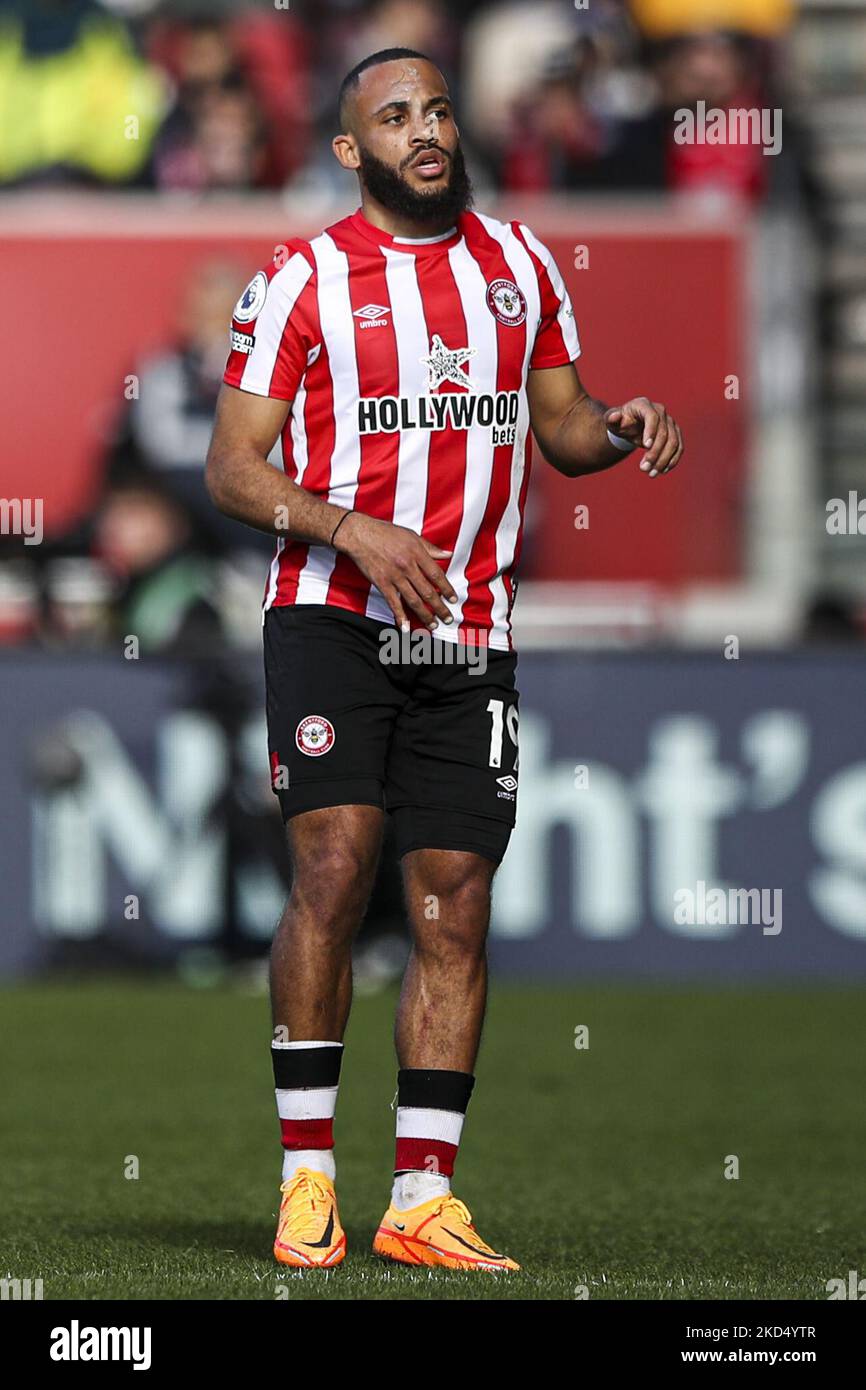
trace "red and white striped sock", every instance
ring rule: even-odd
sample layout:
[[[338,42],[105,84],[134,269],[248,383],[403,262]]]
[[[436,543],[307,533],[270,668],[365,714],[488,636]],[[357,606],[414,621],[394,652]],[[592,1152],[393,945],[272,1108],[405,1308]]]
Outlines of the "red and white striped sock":
[[[434,1069],[401,1069],[398,1074],[398,1099],[394,1185],[392,1191],[392,1205],[400,1211],[448,1193],[469,1099],[474,1085],[474,1077],[467,1073]]]
[[[301,1166],[323,1173],[333,1180],[335,1176],[333,1149],[333,1120],[337,1099],[343,1044],[331,1041],[300,1041],[271,1044],[276,1100],[284,1152],[282,1180],[287,1182]]]

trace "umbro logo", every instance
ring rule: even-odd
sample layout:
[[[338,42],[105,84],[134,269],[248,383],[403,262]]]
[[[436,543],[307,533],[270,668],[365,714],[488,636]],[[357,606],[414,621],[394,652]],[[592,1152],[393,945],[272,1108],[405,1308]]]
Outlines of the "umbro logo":
[[[497,794],[497,799],[501,799],[508,800],[512,802],[516,801],[516,792],[518,785],[517,779],[510,774],[496,778],[497,785],[502,788]]]
[[[373,303],[369,303],[354,311],[354,316],[360,320],[360,329],[382,326],[387,326],[387,315],[391,312],[390,307]]]

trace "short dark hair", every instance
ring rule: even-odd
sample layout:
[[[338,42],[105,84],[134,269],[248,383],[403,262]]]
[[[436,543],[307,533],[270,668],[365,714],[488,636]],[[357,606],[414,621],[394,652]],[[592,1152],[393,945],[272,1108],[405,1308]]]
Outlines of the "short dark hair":
[[[340,87],[338,101],[338,114],[341,131],[345,132],[346,126],[345,118],[347,99],[350,93],[358,87],[360,75],[368,69],[381,64],[403,58],[412,58],[430,62],[434,62],[429,56],[416,50],[403,47],[394,47],[378,51],[370,55],[357,64],[344,78]]]

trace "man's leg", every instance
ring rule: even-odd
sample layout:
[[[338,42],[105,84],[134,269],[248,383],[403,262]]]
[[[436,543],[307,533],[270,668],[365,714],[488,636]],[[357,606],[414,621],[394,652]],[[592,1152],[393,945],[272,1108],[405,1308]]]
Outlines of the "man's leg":
[[[402,1262],[465,1268],[515,1270],[519,1266],[484,1243],[474,1230],[468,1210],[450,1194],[451,1178],[470,1094],[485,1010],[487,985],[486,939],[490,915],[490,888],[497,863],[479,854],[455,850],[417,849],[403,857],[404,884],[413,937],[413,949],[405,972],[394,1033],[399,1065],[395,1176],[390,1207],[377,1232],[373,1250]]]
[[[450,1180],[470,1096],[486,1000],[486,942],[492,878],[505,853],[515,821],[518,753],[518,702],[515,654],[470,646],[457,661],[455,647],[442,642],[429,665],[421,665],[410,699],[398,716],[389,747],[384,790],[386,808],[392,813],[413,934],[413,950],[405,975],[396,1028],[398,1075],[396,1163],[391,1202],[374,1239],[376,1253],[401,1262],[464,1268],[515,1270],[517,1264],[492,1250],[475,1233],[467,1208],[450,1192]]]
[[[465,1113],[474,1083],[474,1068],[485,1010],[487,987],[486,937],[490,918],[490,888],[496,865],[476,853],[421,848],[404,855],[402,866],[413,945],[404,977],[395,1028],[395,1042],[399,1066],[397,1129],[393,1206],[404,1209],[448,1193]]]
[[[402,861],[406,898],[414,946],[404,976],[396,1023],[395,1042],[400,1068],[441,1069],[472,1074],[477,1055],[485,1009],[487,985],[486,939],[490,915],[490,891],[496,865],[479,855],[448,850],[417,850],[405,855]]]
[[[306,812],[286,822],[293,873],[292,889],[273,940],[269,965],[273,1030],[285,1029],[285,1041],[308,1038],[342,1041],[351,1003],[351,941],[361,922],[373,886],[383,831],[383,812],[374,806],[338,806]]]
[[[374,806],[347,805],[308,811],[289,820],[287,830],[293,869],[292,890],[273,941],[271,956],[272,1053],[277,1105],[284,1151],[281,1213],[274,1250],[279,1261],[297,1265],[336,1264],[343,1258],[346,1240],[338,1221],[334,1190],[333,1125],[342,1055],[342,1041],[351,1003],[351,942],[363,916],[374,881],[382,834],[383,812]]]
[[[346,1250],[334,1193],[333,1122],[343,1048],[342,1040],[351,1000],[351,942],[367,906],[380,850],[387,751],[406,695],[392,669],[381,661],[381,623],[331,605],[277,604],[266,611],[263,632],[269,758],[273,785],[286,824],[294,874],[291,894],[274,940],[271,958],[271,994],[274,1031],[271,1052],[284,1155],[281,1206],[274,1252],[279,1262],[299,1266],[338,1264]]]

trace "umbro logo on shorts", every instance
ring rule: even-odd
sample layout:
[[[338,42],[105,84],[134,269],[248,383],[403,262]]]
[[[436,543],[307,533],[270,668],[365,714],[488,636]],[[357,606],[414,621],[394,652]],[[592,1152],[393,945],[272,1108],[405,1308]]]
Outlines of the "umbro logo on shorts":
[[[518,786],[518,781],[510,774],[496,778],[497,784],[504,789],[496,795],[505,799],[509,799],[513,801],[515,798],[514,794]]]
[[[295,739],[298,749],[307,756],[314,757],[322,756],[331,750],[335,741],[335,730],[330,721],[322,716],[310,715],[303,718],[299,723],[296,730]]]

